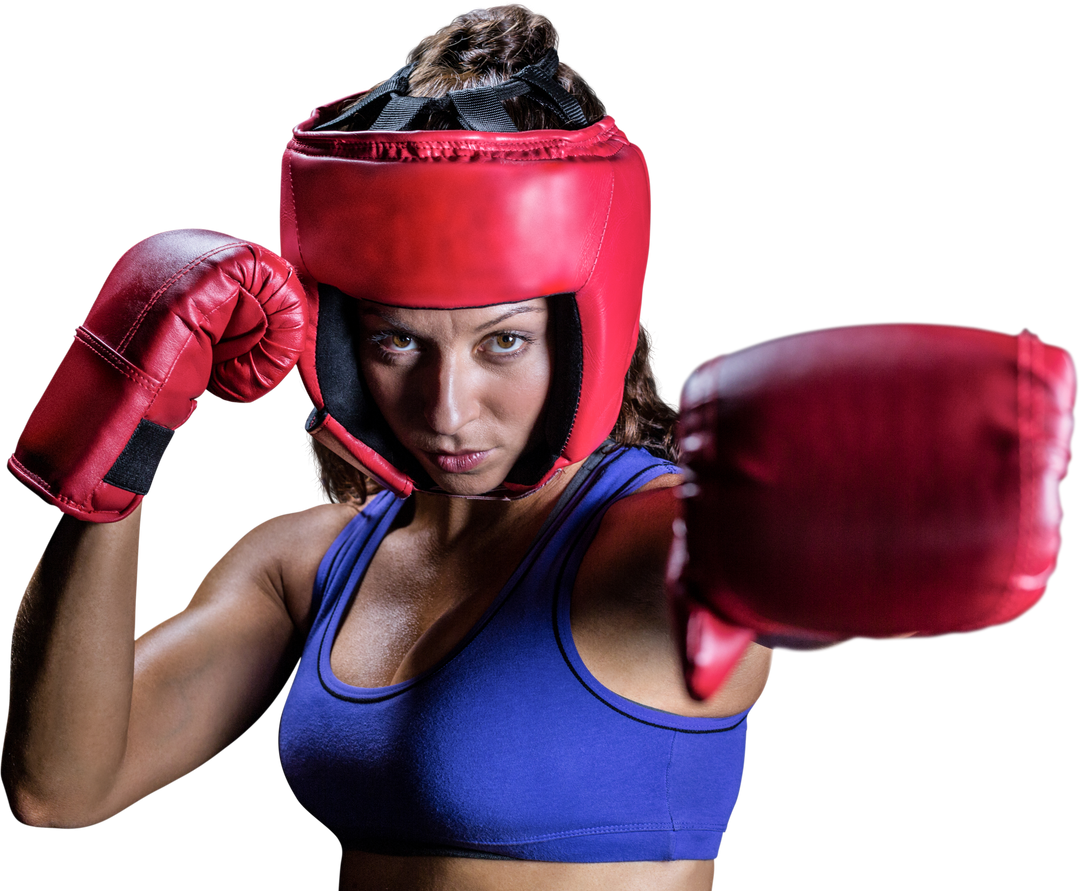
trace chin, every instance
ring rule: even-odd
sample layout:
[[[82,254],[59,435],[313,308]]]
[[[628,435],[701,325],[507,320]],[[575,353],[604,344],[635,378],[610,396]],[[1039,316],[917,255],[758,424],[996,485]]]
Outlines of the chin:
[[[494,486],[480,485],[468,485],[463,483],[463,481],[449,481],[446,485],[436,482],[438,489],[434,494],[439,494],[460,497],[475,497],[487,495],[494,489],[498,488],[499,483]]]
[[[483,495],[501,486],[505,477],[501,474],[491,474],[487,473],[479,474],[454,474],[439,472],[431,473],[433,482],[444,492],[455,495],[468,496]]]
[[[483,495],[501,486],[510,469],[501,467],[502,462],[498,462],[498,466],[483,467],[471,472],[448,472],[431,464],[428,460],[421,463],[435,485],[441,490],[452,495],[470,496]]]

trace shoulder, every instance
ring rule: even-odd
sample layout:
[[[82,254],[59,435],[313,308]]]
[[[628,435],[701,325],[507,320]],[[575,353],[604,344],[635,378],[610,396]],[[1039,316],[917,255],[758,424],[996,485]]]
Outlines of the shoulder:
[[[677,488],[682,478],[676,474],[665,474],[647,483],[633,493],[618,500],[607,509],[579,569],[574,604],[579,614],[594,613],[598,618],[622,611],[643,611],[651,616],[653,621],[666,622],[663,594],[663,584],[669,552],[674,538],[673,525],[680,513]]]
[[[244,538],[267,542],[274,542],[285,548],[297,548],[305,550],[324,539],[328,545],[354,517],[362,512],[363,506],[337,503],[319,505],[304,510],[275,517],[254,528]]]
[[[658,560],[661,567],[666,564],[667,554],[673,538],[673,523],[680,513],[678,486],[684,480],[680,474],[672,473],[656,477],[629,495],[618,500],[607,510],[589,551],[589,559],[603,563],[612,560],[622,564],[631,556],[635,562],[642,560]]]
[[[625,609],[635,602],[639,605],[650,604],[657,617],[662,618],[662,586],[668,555],[673,539],[673,524],[680,512],[677,488],[682,478],[677,474],[665,474],[652,480],[610,506],[604,515],[579,570],[578,579],[586,582],[577,586],[574,607],[583,612],[587,610],[606,614],[614,608]]]
[[[270,519],[251,530],[233,548],[222,562],[232,564],[260,582],[262,587],[280,597],[293,620],[299,627],[308,623],[314,581],[322,558],[346,525],[362,511],[361,506],[345,504],[325,504]]]
[[[711,700],[701,704],[690,699],[684,688],[664,587],[669,552],[674,537],[673,524],[681,513],[678,489],[682,476],[666,473],[610,506],[581,565],[574,589],[572,618],[577,646],[589,669],[604,685],[627,698],[666,711],[689,716],[716,717],[735,714],[752,705],[761,693],[769,672],[770,654],[764,647],[751,646],[723,690]]]

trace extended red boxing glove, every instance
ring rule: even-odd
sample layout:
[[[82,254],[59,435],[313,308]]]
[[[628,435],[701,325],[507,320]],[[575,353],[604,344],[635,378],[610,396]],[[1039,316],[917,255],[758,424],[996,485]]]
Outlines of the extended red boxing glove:
[[[682,488],[684,519],[678,524],[667,582],[691,694],[704,699],[718,688],[751,639],[793,647],[822,645],[858,636],[932,635],[977,629],[1013,619],[1037,602],[1055,565],[1060,542],[1058,484],[1066,473],[1076,384],[1069,355],[1026,332],[1017,337],[973,329],[912,325],[881,325],[821,331],[776,340],[712,361],[694,372],[683,391],[680,427],[688,479]]]
[[[68,352],[31,417],[7,466],[18,479],[64,512],[94,522],[112,522],[130,514],[148,490],[159,461],[173,431],[187,419],[204,389],[231,401],[252,401],[276,386],[299,359],[305,336],[305,297],[290,264],[260,246],[205,230],[179,230],[158,234],[134,246],[114,267]]]

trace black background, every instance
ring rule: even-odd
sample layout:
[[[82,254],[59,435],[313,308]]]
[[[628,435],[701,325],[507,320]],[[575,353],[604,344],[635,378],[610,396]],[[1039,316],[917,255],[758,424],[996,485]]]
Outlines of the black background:
[[[661,335],[660,373],[669,391],[700,357],[780,330],[828,322],[897,316],[1034,327],[1050,339],[1076,343],[1060,272],[1066,235],[1053,225],[1055,207],[1065,200],[1055,156],[1057,117],[1045,91],[1058,75],[1052,23],[904,17],[852,18],[716,15],[584,11],[580,5],[551,10],[566,32],[566,48],[649,156],[656,193],[656,231],[646,307]],[[146,232],[177,225],[216,226],[274,244],[276,163],[288,128],[315,103],[365,84],[393,69],[408,44],[457,10],[453,6],[413,2],[396,15],[364,13],[343,21],[310,5],[277,19],[191,7],[160,14],[133,6],[66,21],[62,41],[44,17],[20,36],[35,63],[10,70],[6,163],[9,233],[4,269],[9,356],[1,440],[9,445],[115,255]],[[1067,613],[1076,574],[1068,556],[1047,605],[1010,630],[949,643],[850,648],[823,658],[780,657],[769,692],[753,717],[750,768],[720,866],[720,882],[816,878],[849,888],[881,875],[967,879],[1052,873],[1062,836],[1057,798],[1071,797],[1071,765],[1062,756],[1069,705]],[[91,833],[40,833],[4,820],[1,837],[9,872],[29,866],[45,888],[94,877],[118,889],[191,882],[213,890],[246,881],[272,887],[329,888],[334,870],[334,844],[301,814],[284,788],[274,753],[274,710],[214,764]],[[305,403],[291,380],[271,399],[247,410],[205,401],[195,422],[178,436],[147,509],[141,613],[144,626],[181,606],[203,570],[250,524],[310,501],[307,471],[296,446]],[[3,566],[7,617],[55,516],[5,473],[1,501],[10,525]]]

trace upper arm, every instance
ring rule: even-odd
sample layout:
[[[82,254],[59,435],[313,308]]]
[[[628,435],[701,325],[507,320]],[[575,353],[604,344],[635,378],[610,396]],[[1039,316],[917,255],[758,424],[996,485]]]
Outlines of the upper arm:
[[[106,812],[112,813],[196,767],[234,740],[265,710],[283,686],[297,660],[308,628],[314,578],[322,555],[354,511],[340,506],[326,506],[268,521],[245,536],[210,571],[186,609],[140,637],[135,646],[135,670],[126,753]]]

